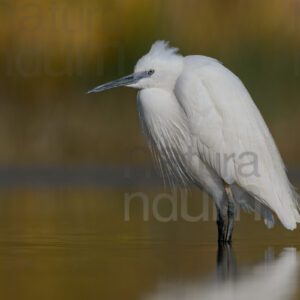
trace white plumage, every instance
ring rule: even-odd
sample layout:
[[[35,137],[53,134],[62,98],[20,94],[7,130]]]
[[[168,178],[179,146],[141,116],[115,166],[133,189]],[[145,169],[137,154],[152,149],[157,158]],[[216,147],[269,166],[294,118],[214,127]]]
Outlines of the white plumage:
[[[138,107],[141,124],[149,145],[154,151],[171,181],[185,184],[192,183],[200,187],[211,196],[217,207],[221,210],[227,206],[229,195],[225,186],[230,187],[235,203],[250,211],[257,210],[263,217],[268,227],[272,227],[274,223],[272,211],[276,213],[282,224],[289,229],[294,229],[300,220],[298,208],[298,196],[289,182],[286,174],[284,165],[271,135],[260,113],[243,84],[236,76],[215,59],[203,56],[188,56],[184,57],[178,54],[176,48],[170,48],[165,41],[157,41],[152,47],[149,53],[140,59],[136,65],[133,80],[118,84],[134,87],[140,89],[138,96]],[[110,88],[108,84],[95,88],[92,92]]]

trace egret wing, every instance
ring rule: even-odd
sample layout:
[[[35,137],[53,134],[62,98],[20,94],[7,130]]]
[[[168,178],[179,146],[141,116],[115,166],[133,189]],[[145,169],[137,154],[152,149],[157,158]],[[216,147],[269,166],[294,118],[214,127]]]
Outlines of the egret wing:
[[[260,113],[243,84],[235,75],[214,59],[201,56],[189,56],[185,58],[183,71],[177,81],[174,91],[178,101],[187,115],[190,131],[197,146],[199,156],[226,182],[230,184],[237,184],[261,203],[269,207],[275,211],[284,225],[288,228],[293,229],[300,218],[297,208],[297,196],[287,178],[282,160],[271,135]]]

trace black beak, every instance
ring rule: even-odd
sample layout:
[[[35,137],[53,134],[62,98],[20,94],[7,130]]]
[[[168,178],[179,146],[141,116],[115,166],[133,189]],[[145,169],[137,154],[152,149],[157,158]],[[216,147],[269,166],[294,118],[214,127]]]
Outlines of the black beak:
[[[148,73],[146,72],[137,72],[139,73],[134,73],[121,78],[107,83],[101,85],[95,88],[88,91],[87,94],[99,92],[113,88],[121,86],[127,86],[136,83],[141,79],[144,78],[149,77]]]

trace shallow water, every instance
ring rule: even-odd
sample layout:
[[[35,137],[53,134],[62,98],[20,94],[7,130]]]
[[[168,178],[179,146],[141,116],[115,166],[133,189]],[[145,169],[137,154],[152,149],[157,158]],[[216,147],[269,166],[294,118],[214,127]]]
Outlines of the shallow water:
[[[213,218],[213,210],[209,203],[207,221],[190,222],[181,217],[178,203],[177,221],[161,222],[150,212],[148,221],[143,220],[142,200],[133,200],[130,207],[130,221],[124,220],[124,196],[134,191],[126,190],[79,188],[69,188],[1,189],[0,196],[0,299],[73,299],[144,299],[148,300],[165,299],[221,299],[261,299],[295,299],[300,298],[298,253],[300,246],[300,228],[293,232],[285,230],[278,223],[273,230],[268,230],[261,221],[255,220],[253,215],[241,214],[237,223],[232,247],[218,248],[216,241],[216,228]],[[203,210],[202,203],[199,199],[199,193],[192,191],[188,205],[189,210],[195,215]],[[161,190],[157,191],[140,189],[146,195],[150,209]],[[160,215],[166,217],[170,211],[170,202],[162,200],[158,207]]]

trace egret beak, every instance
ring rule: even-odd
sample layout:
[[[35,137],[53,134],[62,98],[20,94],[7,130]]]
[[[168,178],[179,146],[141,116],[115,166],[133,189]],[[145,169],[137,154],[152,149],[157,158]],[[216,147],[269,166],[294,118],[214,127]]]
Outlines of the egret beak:
[[[121,86],[129,86],[136,83],[141,79],[149,77],[148,73],[146,71],[144,72],[139,72],[131,74],[116,80],[103,84],[95,88],[88,91],[87,94],[99,92],[113,88]]]

